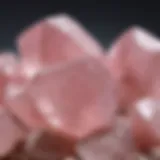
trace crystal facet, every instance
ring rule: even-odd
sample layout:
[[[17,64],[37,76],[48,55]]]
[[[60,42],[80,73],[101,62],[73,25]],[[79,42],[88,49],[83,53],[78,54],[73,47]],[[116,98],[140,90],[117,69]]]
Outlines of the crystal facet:
[[[110,75],[107,71],[105,66],[101,62],[101,60],[89,57],[87,58],[83,58],[73,62],[48,69],[40,73],[33,81],[31,85],[27,88],[25,92],[9,101],[9,109],[30,127],[33,128],[41,127],[47,123],[52,131],[56,131],[76,138],[82,138],[87,135],[97,130],[106,128],[110,127],[115,116],[115,112],[117,107],[116,92],[116,88]]]
[[[152,148],[159,144],[160,134],[160,125],[159,121],[160,117],[160,100],[149,97],[142,99],[137,101],[134,105],[130,116],[131,118],[132,130],[137,147],[143,150],[147,150]]]
[[[106,133],[100,134],[98,134],[94,136],[84,140],[84,141],[79,143],[77,147],[77,151],[79,156],[81,160],[115,160],[119,159],[126,160],[137,160],[135,149],[133,144],[132,139],[130,132],[130,127],[128,119],[124,118],[119,118],[112,130],[112,131]]]

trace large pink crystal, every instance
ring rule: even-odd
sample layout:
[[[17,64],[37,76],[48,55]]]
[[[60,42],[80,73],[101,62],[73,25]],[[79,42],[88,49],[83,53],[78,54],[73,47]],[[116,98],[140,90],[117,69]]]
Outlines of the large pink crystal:
[[[28,127],[32,128],[37,128],[46,127],[46,123],[53,132],[58,132],[77,138],[81,138],[97,130],[102,129],[108,129],[112,124],[115,115],[115,111],[117,106],[117,101],[116,88],[112,79],[110,75],[107,71],[105,66],[102,64],[100,59],[92,58],[89,56],[67,64],[59,65],[55,67],[48,69],[40,74],[34,79],[32,83],[27,89],[27,90],[15,98],[8,102],[10,110],[22,120]]]
[[[151,93],[152,92],[156,92],[157,86],[159,83],[160,76],[159,72],[160,52],[160,43],[159,39],[158,39],[147,31],[139,27],[133,27],[128,30],[123,34],[120,37],[113,45],[109,51],[108,50],[109,54],[107,57],[107,64],[113,76],[116,78],[120,88],[120,102],[122,107],[126,107],[137,99]]]
[[[48,160],[52,159],[61,160],[139,160],[145,159],[156,160],[160,160],[160,127],[159,123],[160,107],[160,40],[143,28],[135,26],[124,32],[113,44],[110,49],[106,51],[107,55],[102,55],[103,47],[94,38],[78,21],[66,14],[53,15],[38,21],[20,33],[16,40],[17,50],[21,56],[17,57],[10,52],[1,52],[0,59],[0,159],[10,160],[15,159],[20,160],[24,159],[35,160]],[[123,114],[117,111],[127,111],[128,114]]]
[[[26,61],[24,63],[34,70],[37,70],[42,65],[46,66],[55,64],[56,63],[68,61],[70,60],[79,58],[87,54],[92,56],[96,56],[100,54],[101,53],[103,49],[99,43],[92,37],[90,33],[87,32],[79,22],[75,20],[71,17],[66,14],[58,14],[60,15],[51,16],[44,19],[36,23],[30,27],[20,34],[20,35],[17,39],[17,47],[22,57],[22,61]]]

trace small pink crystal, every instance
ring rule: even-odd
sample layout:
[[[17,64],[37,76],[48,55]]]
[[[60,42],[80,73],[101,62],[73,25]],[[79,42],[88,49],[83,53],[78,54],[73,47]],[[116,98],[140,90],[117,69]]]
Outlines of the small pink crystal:
[[[134,105],[130,116],[131,118],[132,130],[133,134],[137,147],[143,150],[147,150],[152,148],[159,144],[160,144],[160,122],[159,124],[160,116],[160,100],[149,97],[142,99],[137,101]]]

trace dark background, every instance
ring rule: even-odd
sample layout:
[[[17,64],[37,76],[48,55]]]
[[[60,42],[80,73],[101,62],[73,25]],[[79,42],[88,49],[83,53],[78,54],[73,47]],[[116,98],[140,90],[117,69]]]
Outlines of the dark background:
[[[132,1],[128,2],[116,1],[113,0],[109,1],[96,1],[98,2],[90,1],[69,1],[65,0],[61,1],[62,0],[56,1],[39,1],[39,3],[34,2],[30,3],[25,3],[25,1],[15,1],[11,2],[6,0],[7,1],[1,1],[0,8],[0,49],[15,49],[14,41],[16,36],[21,30],[29,25],[36,20],[37,20],[51,14],[63,12],[66,12],[74,16],[83,23],[85,27],[89,30],[101,41],[103,45],[107,47],[124,29],[132,25],[137,24],[142,26],[156,34],[160,37],[160,9],[159,4],[155,4],[154,1],[150,1],[150,4],[142,2],[139,5],[138,2],[133,3]]]

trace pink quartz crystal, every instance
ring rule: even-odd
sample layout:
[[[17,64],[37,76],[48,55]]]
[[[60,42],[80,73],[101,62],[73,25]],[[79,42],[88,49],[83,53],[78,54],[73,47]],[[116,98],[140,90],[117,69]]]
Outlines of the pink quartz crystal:
[[[48,17],[34,24],[27,29],[23,32],[20,35],[17,39],[17,47],[19,52],[20,52],[22,59],[23,62],[31,68],[36,71],[44,65],[45,66],[52,65],[56,63],[63,62],[76,59],[81,57],[87,54],[88,55],[95,56],[99,56],[103,49],[99,43],[95,40],[91,34],[86,31],[80,23],[73,18],[66,14],[59,14],[57,15]]]
[[[32,129],[37,128],[42,128],[48,126],[52,132],[59,132],[65,135],[77,138],[82,138],[88,135],[97,130],[109,128],[112,124],[117,106],[117,100],[116,87],[112,78],[109,73],[107,73],[106,67],[102,64],[100,59],[92,58],[89,56],[67,64],[59,65],[42,72],[34,79],[32,83],[25,91],[15,98],[11,99],[8,103],[9,105],[9,109],[23,121],[28,127]]]
[[[151,93],[152,92],[157,92],[157,86],[159,83],[160,76],[159,72],[160,52],[160,40],[158,39],[153,35],[147,31],[139,27],[132,27],[120,36],[113,45],[108,52],[110,53],[107,57],[107,65],[113,75],[119,84],[120,92],[120,104],[124,109],[137,99]]]

